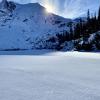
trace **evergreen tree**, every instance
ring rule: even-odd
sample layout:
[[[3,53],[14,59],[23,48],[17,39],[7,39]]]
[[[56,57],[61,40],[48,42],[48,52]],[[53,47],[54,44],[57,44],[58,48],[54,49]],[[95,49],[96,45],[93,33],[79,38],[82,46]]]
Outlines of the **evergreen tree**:
[[[83,27],[83,22],[81,18],[80,19],[80,38],[82,36],[84,32]]]
[[[88,8],[87,16],[87,20],[89,23],[90,19],[90,10]]]
[[[71,41],[74,37],[73,25],[71,23],[70,25],[70,33],[69,31],[70,35],[69,33],[69,38]]]
[[[100,8],[99,6],[98,15],[98,28],[100,31]]]
[[[100,23],[100,8],[99,6],[98,16],[98,20]]]
[[[76,39],[80,37],[80,25],[81,24],[77,23],[75,28],[74,31],[74,39]]]

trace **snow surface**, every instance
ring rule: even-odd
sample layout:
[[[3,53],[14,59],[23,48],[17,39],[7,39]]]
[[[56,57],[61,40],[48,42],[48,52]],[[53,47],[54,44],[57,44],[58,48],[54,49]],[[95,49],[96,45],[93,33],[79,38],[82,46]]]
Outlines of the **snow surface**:
[[[50,51],[30,51],[28,52],[32,55],[2,55],[0,57],[0,100],[100,100],[100,53],[93,53],[65,52],[67,53],[61,52],[53,52],[47,53]],[[35,53],[43,54],[45,55],[40,55],[36,56]],[[13,52],[9,52],[13,54],[14,54],[14,50]],[[30,53],[34,52],[33,55]],[[16,54],[16,50],[15,53]],[[23,53],[24,54],[24,50]]]

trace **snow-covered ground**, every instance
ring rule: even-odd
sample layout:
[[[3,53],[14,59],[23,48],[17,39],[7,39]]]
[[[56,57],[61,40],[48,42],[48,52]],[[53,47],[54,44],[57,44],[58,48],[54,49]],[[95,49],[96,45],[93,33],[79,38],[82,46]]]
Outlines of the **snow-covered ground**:
[[[20,55],[20,53],[16,55],[1,55],[0,58],[0,100],[100,100],[100,54],[98,53],[87,53],[69,52],[65,53],[60,52],[52,53],[47,54],[41,51],[37,57],[35,54],[36,53],[38,54],[39,51],[34,51],[33,56],[32,54],[31,56],[32,52],[30,52],[30,55],[26,55],[28,53],[23,53],[24,55]],[[40,54],[45,54],[41,56]],[[11,53],[14,54],[14,53],[15,52]]]

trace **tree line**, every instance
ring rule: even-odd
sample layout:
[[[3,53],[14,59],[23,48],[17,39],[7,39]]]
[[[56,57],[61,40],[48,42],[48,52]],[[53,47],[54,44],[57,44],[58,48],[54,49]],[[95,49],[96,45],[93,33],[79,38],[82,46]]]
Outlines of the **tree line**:
[[[97,16],[95,12],[94,15],[92,15],[91,17],[90,12],[88,9],[87,16],[87,21],[85,22],[84,23],[80,17],[80,22],[76,24],[78,25],[75,26],[74,32],[73,30],[75,37],[74,35],[75,40],[77,38],[85,37],[89,37],[89,35],[98,31],[100,31],[100,8],[99,6],[98,14]]]
[[[60,50],[64,47],[63,46],[62,44],[66,43],[68,41],[73,41],[75,48],[77,48],[77,50],[92,50],[94,47],[95,44],[95,48],[99,49],[100,51],[100,34],[97,32],[100,31],[100,6],[97,14],[95,13],[91,15],[90,10],[87,11],[87,18],[86,16],[83,20],[83,18],[79,18],[78,21],[73,22],[73,21],[69,23],[68,22],[69,29],[68,31],[64,31],[60,33],[57,33],[56,36],[50,38],[47,42],[51,42],[54,43],[53,47],[58,50]],[[90,37],[93,33],[98,33],[95,35],[95,39],[90,43],[88,41]],[[55,42],[57,42],[56,46],[55,43]]]
[[[99,8],[97,16],[95,12],[94,15],[92,15],[90,14],[90,10],[88,10],[87,15],[86,21],[85,21],[81,18],[79,19],[79,23],[78,21],[74,27],[73,24],[74,23],[71,23],[69,24],[70,28],[69,32],[67,31],[63,32],[63,34],[59,34],[55,35],[59,38],[59,40],[62,44],[64,41],[68,41],[77,39],[83,37],[87,37],[91,36],[89,35],[98,31],[100,31],[100,6]]]

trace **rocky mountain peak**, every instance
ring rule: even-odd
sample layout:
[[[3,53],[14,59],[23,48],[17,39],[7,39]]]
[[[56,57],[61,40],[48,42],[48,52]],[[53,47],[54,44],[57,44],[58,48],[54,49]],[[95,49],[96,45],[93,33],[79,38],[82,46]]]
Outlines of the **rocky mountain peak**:
[[[8,11],[13,11],[16,7],[16,5],[12,2],[11,1],[9,2],[6,0],[2,0],[2,2],[0,4],[0,10],[5,11],[5,10]]]

